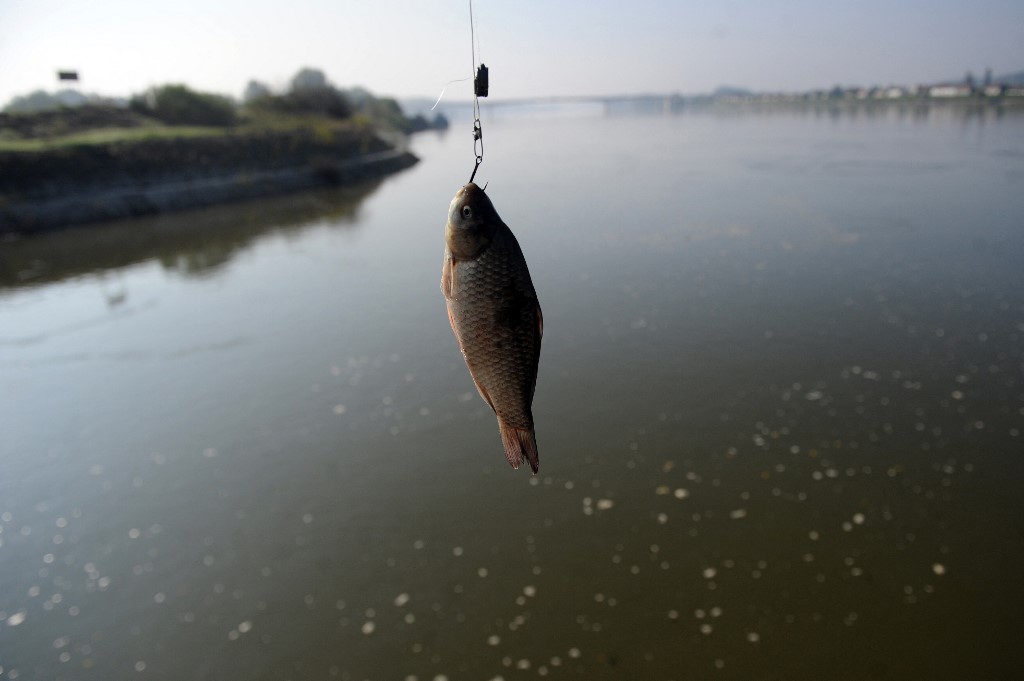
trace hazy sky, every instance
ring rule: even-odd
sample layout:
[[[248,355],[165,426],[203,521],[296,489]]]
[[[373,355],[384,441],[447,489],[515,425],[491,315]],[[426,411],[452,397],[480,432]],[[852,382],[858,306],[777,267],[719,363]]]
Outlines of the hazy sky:
[[[760,90],[802,90],[835,85],[908,84],[960,77],[969,69],[979,77],[988,66],[997,74],[1024,69],[1024,1],[1020,0],[734,0],[725,2],[557,0],[476,0],[474,6],[482,57],[491,69],[491,95],[501,97],[658,92],[700,93],[725,84]],[[55,90],[57,68],[78,68],[83,91],[124,96],[161,83],[184,82],[196,88],[239,96],[250,78],[281,87],[302,66],[320,67],[339,86],[363,85],[378,94],[435,97],[447,81],[471,74],[468,0],[181,0],[159,3],[140,0],[0,0],[0,104],[35,89]],[[451,86],[449,97],[463,100],[471,94],[469,82]]]

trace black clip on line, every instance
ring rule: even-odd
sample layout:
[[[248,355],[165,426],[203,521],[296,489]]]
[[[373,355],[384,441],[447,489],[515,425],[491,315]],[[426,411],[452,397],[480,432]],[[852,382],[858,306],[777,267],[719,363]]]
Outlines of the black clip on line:
[[[474,122],[473,129],[475,164],[469,182],[472,183],[483,157],[482,127],[480,119],[480,112],[478,98],[488,96],[489,85],[488,76],[488,68],[482,63],[478,69],[474,81]]]

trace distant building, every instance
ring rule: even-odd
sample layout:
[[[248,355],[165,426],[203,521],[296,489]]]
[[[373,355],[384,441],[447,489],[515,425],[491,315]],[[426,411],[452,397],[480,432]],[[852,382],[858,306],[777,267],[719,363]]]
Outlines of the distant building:
[[[963,83],[952,85],[940,85],[932,86],[929,90],[929,96],[933,98],[946,98],[967,97],[972,94],[972,88],[968,85]]]

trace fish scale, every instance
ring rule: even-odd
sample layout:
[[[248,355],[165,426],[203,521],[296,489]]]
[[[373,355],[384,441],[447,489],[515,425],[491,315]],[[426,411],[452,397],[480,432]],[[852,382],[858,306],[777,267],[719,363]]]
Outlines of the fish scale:
[[[503,244],[498,243],[504,235],[499,232],[493,244],[477,260],[458,263],[458,274],[455,278],[453,313],[461,337],[466,360],[474,377],[492,398],[494,409],[506,424],[519,428],[533,428],[530,403],[533,399],[535,368],[533,364],[536,351],[534,344],[534,311],[525,306],[519,306],[516,324],[508,325],[496,321],[508,307],[505,299],[510,281],[523,289],[515,292],[536,298],[531,282],[521,282],[513,277]]]

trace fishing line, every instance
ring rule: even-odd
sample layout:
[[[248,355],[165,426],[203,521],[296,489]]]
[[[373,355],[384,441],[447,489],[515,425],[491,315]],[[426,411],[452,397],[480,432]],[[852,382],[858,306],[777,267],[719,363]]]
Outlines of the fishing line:
[[[464,82],[471,79],[469,78],[464,78],[460,79],[455,79],[450,81],[446,83],[434,104],[431,108],[430,111],[434,110],[440,102],[443,97],[448,86],[454,83],[459,82]]]
[[[469,0],[471,39],[471,75],[475,69],[474,88],[473,110],[474,118],[473,131],[475,164],[469,182],[472,183],[483,158],[482,126],[480,116],[479,97],[486,97],[488,93],[488,69],[482,62],[477,69],[477,46],[475,30],[475,23],[473,13],[473,1]]]
[[[431,109],[432,112],[439,104],[447,89],[451,84],[472,79],[474,84],[473,111],[474,121],[473,125],[474,151],[475,164],[469,182],[472,183],[483,158],[482,124],[480,117],[479,97],[487,97],[489,88],[488,69],[482,62],[477,69],[477,54],[480,50],[476,34],[472,0],[469,0],[471,36],[471,75],[475,70],[475,75],[465,78],[452,80],[446,83]]]

